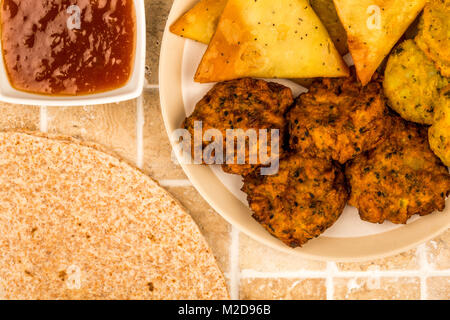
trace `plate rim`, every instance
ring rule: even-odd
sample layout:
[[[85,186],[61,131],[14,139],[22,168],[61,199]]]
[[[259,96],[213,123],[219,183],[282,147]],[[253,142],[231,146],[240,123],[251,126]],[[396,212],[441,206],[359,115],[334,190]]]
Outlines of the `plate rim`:
[[[273,237],[255,222],[251,223],[231,212],[224,203],[228,200],[242,203],[230,193],[213,173],[211,169],[205,166],[188,165],[181,163],[181,167],[194,187],[210,206],[234,227],[247,236],[266,246],[307,259],[329,262],[360,262],[385,258],[410,250],[440,235],[450,227],[450,209],[448,205],[443,212],[438,212],[424,217],[406,226],[379,234],[353,238],[336,238],[320,237],[312,240],[302,248],[292,249]],[[173,122],[181,123],[182,119],[171,114],[170,110],[180,105],[184,107],[182,95],[182,66],[184,47],[186,40],[170,33],[169,26],[182,14],[195,4],[197,0],[174,0],[165,28],[161,45],[159,68],[159,85],[161,110],[165,127],[172,147],[175,147],[170,135],[177,127]],[[212,191],[201,180],[206,177],[219,184],[217,188],[226,189],[222,196],[227,200],[217,199],[212,195]],[[231,208],[243,208],[235,203],[230,203]],[[363,244],[372,244],[370,250]],[[251,211],[248,207],[247,213]]]

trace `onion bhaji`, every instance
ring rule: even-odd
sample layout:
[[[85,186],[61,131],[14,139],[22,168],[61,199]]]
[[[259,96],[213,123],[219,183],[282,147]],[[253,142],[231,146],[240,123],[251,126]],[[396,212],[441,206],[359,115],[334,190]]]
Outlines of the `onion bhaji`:
[[[348,197],[344,174],[341,167],[326,159],[303,158],[299,153],[281,160],[278,175],[264,176],[254,173],[244,178],[244,186],[242,190],[247,193],[250,206],[254,213],[253,217],[260,223],[273,235],[291,247],[301,246],[311,239],[317,237],[334,224],[340,216],[346,204]]]
[[[285,86],[256,79],[245,78],[216,84],[196,106],[194,113],[184,121],[183,126],[193,135],[195,122],[202,121],[203,133],[210,129],[215,129],[221,131],[223,138],[223,147],[224,161],[226,161],[226,129],[241,129],[245,132],[250,129],[254,129],[258,134],[260,130],[269,130],[267,140],[267,159],[262,160],[259,156],[256,164],[249,161],[251,155],[258,155],[264,141],[259,139],[257,143],[253,145],[249,143],[250,138],[246,137],[246,162],[242,165],[237,162],[237,141],[235,145],[234,159],[227,159],[232,160],[233,164],[224,164],[223,168],[225,172],[233,174],[246,175],[272,159],[281,157],[283,152],[283,140],[286,134],[286,122],[283,115],[294,102],[291,90]],[[272,150],[271,131],[279,129],[279,150]],[[203,138],[203,146],[194,146],[193,155],[196,148],[206,148],[211,142]]]
[[[440,89],[446,86],[449,81],[442,77],[432,61],[428,59],[424,53],[417,47],[413,40],[407,40],[393,50],[389,58],[385,72],[384,87],[385,94],[389,101],[389,105],[406,120],[422,124],[432,124],[435,110],[437,106]]]
[[[359,156],[346,165],[346,176],[351,191],[349,204],[358,208],[361,218],[366,221],[374,223],[382,223],[387,220],[397,224],[405,224],[411,216],[417,214],[423,216],[431,213],[437,210],[442,211],[445,207],[445,202],[450,190],[450,175],[447,169],[431,150],[427,138],[427,128],[405,121],[399,117],[393,117],[391,133],[385,141],[375,149]]]
[[[388,127],[388,121],[386,121],[387,109],[380,81],[373,81],[364,87],[353,77],[348,78],[332,79],[324,79],[315,83],[306,94],[301,95],[297,100],[295,105],[288,113],[288,118],[290,138],[290,147],[309,156],[336,160],[342,164],[362,153],[375,147],[384,140]]]
[[[419,33],[415,39],[417,44],[431,60],[432,59],[443,76],[450,77],[450,18],[450,0],[429,0],[426,6],[425,6],[419,29]]]
[[[450,85],[440,91],[439,106],[436,111],[433,125],[429,128],[429,140],[431,148],[438,157],[442,160],[445,165],[450,166]]]

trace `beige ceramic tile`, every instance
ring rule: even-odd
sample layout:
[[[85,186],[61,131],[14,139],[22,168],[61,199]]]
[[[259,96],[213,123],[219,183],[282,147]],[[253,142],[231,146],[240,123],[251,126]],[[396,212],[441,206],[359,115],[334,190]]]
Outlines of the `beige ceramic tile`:
[[[432,277],[427,279],[427,284],[428,290],[427,291],[428,297],[426,297],[430,300],[450,300],[450,277]]]
[[[242,279],[240,286],[240,298],[244,300],[326,300],[326,279],[268,279],[258,278],[256,279]]]
[[[35,130],[39,130],[40,114],[40,107],[30,106],[16,105],[0,102],[0,130],[11,130],[16,129]]]
[[[326,269],[326,263],[304,259],[294,254],[285,253],[268,247],[257,242],[242,233],[240,235],[240,254],[239,258],[241,270],[253,270],[261,272],[284,272],[306,270],[320,271]]]
[[[136,100],[132,100],[120,103],[96,106],[74,107],[48,107],[48,124],[49,132],[62,134],[72,136],[83,140],[97,143],[103,146],[108,150],[133,164],[136,164]]]
[[[360,263],[337,263],[338,269],[341,271],[376,271],[399,270],[418,270],[419,266],[417,257],[416,250],[412,250],[407,252],[394,256],[382,259]]]
[[[182,169],[175,159],[172,159],[172,150],[166,130],[163,121],[161,113],[158,90],[154,89],[147,91],[144,95],[144,112],[145,116],[144,135],[144,171],[158,181],[161,180],[168,180],[173,179],[178,180],[183,179],[187,179]]]
[[[407,300],[411,299],[415,300],[420,298],[420,278],[375,278],[337,278],[333,279],[334,283],[334,298],[338,300]]]
[[[437,238],[427,243],[428,257],[428,261],[431,266],[437,269],[443,270],[444,269],[450,269],[450,228],[444,234]]]
[[[199,226],[202,232],[214,253],[215,256],[223,272],[229,272],[229,262],[230,233],[231,229],[230,225],[213,210],[199,194],[194,187],[168,187],[167,190],[178,199],[181,203],[189,212],[195,221]]]
[[[145,2],[147,22],[147,47],[146,70],[146,76],[148,84],[158,84],[158,73],[159,57],[162,38],[167,18],[173,3],[173,0],[144,0]]]

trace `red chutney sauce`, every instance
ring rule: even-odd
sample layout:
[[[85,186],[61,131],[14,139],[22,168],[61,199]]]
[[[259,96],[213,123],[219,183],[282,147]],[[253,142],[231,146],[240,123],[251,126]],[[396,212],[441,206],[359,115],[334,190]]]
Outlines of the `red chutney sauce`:
[[[6,69],[11,85],[16,89],[32,93],[51,95],[85,95],[108,91],[124,86],[129,80],[134,64],[136,21],[133,0],[2,0],[0,13],[2,53]]]

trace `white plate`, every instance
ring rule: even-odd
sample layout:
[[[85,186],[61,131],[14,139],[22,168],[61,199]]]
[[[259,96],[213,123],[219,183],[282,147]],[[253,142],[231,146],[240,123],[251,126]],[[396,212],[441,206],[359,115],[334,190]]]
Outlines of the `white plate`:
[[[80,96],[60,97],[55,97],[28,93],[17,90],[12,87],[9,82],[2,57],[0,64],[0,101],[18,104],[28,105],[57,106],[73,106],[92,105],[118,102],[136,98],[141,95],[144,83],[145,73],[146,45],[146,32],[145,9],[144,2],[140,0],[134,0],[137,30],[136,31],[136,46],[134,66],[132,75],[126,85],[120,88],[106,92],[96,94]],[[0,54],[2,53],[0,40]]]
[[[395,225],[389,222],[379,225],[362,221],[355,208],[347,207],[337,223],[319,238],[311,241],[302,248],[292,249],[273,237],[253,219],[244,194],[240,190],[242,183],[241,177],[226,174],[217,166],[209,167],[182,164],[183,168],[192,183],[209,204],[227,220],[245,234],[271,247],[319,260],[348,261],[359,261],[384,257],[405,251],[440,234],[450,226],[449,207],[442,213],[435,213],[426,217],[413,217],[407,225]],[[194,73],[207,46],[172,35],[166,28],[163,40],[160,61],[160,88],[162,112],[169,135],[180,126],[185,117],[192,112],[196,104],[211,87],[211,84],[198,84],[193,81]],[[167,27],[177,18],[194,4],[195,0],[175,0],[168,22]],[[287,80],[275,80],[292,88],[295,95],[304,92],[303,88]]]

